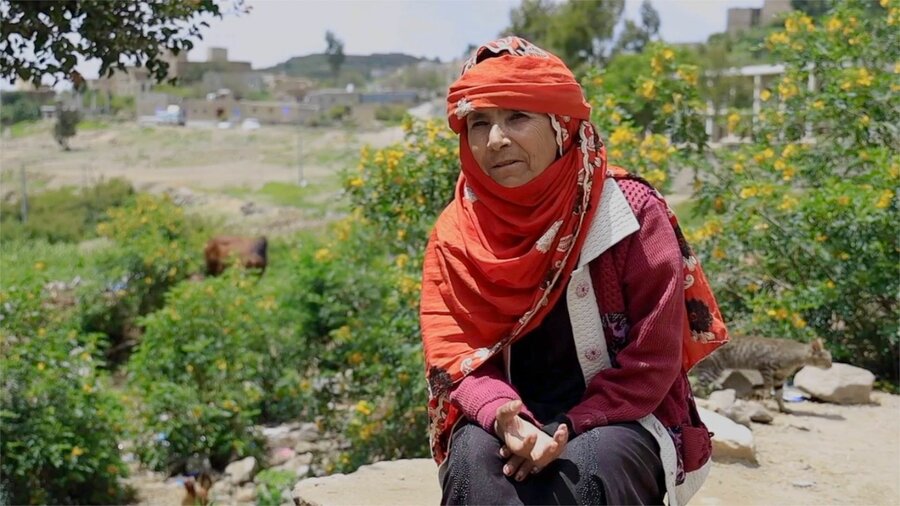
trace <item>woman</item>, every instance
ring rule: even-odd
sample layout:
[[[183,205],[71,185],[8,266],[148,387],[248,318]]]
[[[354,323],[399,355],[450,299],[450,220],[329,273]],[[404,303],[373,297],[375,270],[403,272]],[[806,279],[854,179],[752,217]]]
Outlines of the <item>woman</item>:
[[[460,136],[461,173],[454,199],[438,219],[426,250],[420,319],[427,367],[432,452],[440,467],[444,503],[497,504],[615,504],[660,503],[667,494],[670,505],[686,501],[707,476],[710,451],[709,434],[697,416],[685,370],[728,338],[707,283],[660,195],[643,182],[607,165],[604,147],[589,120],[590,109],[576,80],[561,60],[522,39],[509,36],[479,48],[448,92],[448,115],[451,128]]]

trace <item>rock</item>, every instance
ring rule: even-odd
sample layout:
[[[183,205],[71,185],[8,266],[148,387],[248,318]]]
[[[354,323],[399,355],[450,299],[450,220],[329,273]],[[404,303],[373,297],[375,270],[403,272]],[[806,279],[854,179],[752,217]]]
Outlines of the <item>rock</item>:
[[[720,377],[719,383],[722,389],[730,389],[734,390],[737,398],[745,398],[752,394],[754,389],[763,385],[763,380],[759,371],[747,369],[726,369]]]
[[[238,485],[251,481],[255,475],[258,469],[257,460],[253,457],[248,457],[244,459],[230,463],[225,470],[226,479],[233,484]]]
[[[275,467],[277,469],[293,472],[297,478],[301,478],[305,476],[309,473],[310,465],[312,461],[312,453],[307,453],[296,456],[284,463]]]
[[[712,450],[713,458],[717,460],[738,460],[756,463],[754,443],[752,432],[746,427],[737,424],[726,417],[705,409],[698,409],[702,420],[710,432],[714,433],[712,440]]]
[[[214,501],[218,503],[227,503],[234,492],[234,486],[227,480],[221,480],[214,483],[213,484],[209,491],[210,497]]]
[[[796,481],[792,482],[792,486],[799,488],[809,488],[815,486],[815,482],[814,481],[804,480],[798,480],[800,481]]]
[[[800,370],[794,378],[794,386],[808,393],[815,399],[838,404],[865,404],[869,403],[875,376],[867,370],[843,363],[834,363],[830,369],[820,369],[816,367],[807,366]]]
[[[296,436],[299,441],[313,442],[319,439],[320,435],[318,427],[315,423],[305,423],[300,426],[300,428],[294,432],[296,432]]]
[[[296,456],[296,453],[294,449],[287,447],[280,447],[272,450],[269,455],[268,461],[271,466],[277,466],[282,464],[288,461]]]
[[[732,389],[726,389],[713,392],[708,396],[709,404],[713,411],[716,412],[723,413],[731,409],[735,402],[736,398],[736,392]]]
[[[752,422],[768,424],[774,420],[773,415],[760,403],[756,401],[742,401],[739,401],[746,411]]]
[[[237,491],[235,495],[235,501],[238,503],[254,503],[256,499],[257,495],[256,488],[254,484],[248,483]]]
[[[407,505],[438,504],[442,495],[437,477],[437,467],[431,459],[408,459],[410,460],[387,461],[361,467],[355,472],[349,475],[339,474],[318,478],[308,478],[297,483],[293,490],[292,495],[295,504],[301,506],[307,505],[326,506],[353,505]]]
[[[294,447],[294,451],[298,454],[302,454],[310,452],[319,451],[319,447],[316,443],[307,441],[299,441]]]

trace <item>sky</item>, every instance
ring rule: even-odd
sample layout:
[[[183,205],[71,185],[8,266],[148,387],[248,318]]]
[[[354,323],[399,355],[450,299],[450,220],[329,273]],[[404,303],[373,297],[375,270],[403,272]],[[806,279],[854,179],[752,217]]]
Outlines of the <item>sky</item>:
[[[212,19],[202,39],[188,55],[191,61],[204,61],[209,47],[226,47],[231,60],[251,62],[254,68],[265,68],[296,56],[325,51],[325,30],[332,30],[344,44],[344,53],[359,55],[375,53],[401,52],[415,56],[448,60],[461,56],[469,44],[477,45],[495,38],[509,24],[509,11],[520,4],[520,0],[246,0],[251,9],[249,14],[229,14],[220,19]],[[651,0],[661,17],[660,36],[667,42],[704,42],[710,34],[724,31],[727,9],[733,7],[760,7],[764,0]],[[99,64],[95,62],[82,62],[77,69],[87,78],[96,78]],[[641,0],[626,0],[625,17],[638,20]]]

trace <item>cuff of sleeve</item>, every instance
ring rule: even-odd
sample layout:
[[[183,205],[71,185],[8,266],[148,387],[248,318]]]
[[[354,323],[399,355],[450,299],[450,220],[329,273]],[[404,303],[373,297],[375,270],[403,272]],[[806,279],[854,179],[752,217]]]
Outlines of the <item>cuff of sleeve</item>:
[[[608,425],[608,421],[606,417],[603,413],[586,411],[579,410],[576,408],[568,412],[567,416],[572,424],[573,434],[580,434],[596,427]]]
[[[501,397],[493,400],[483,405],[478,411],[476,415],[477,419],[476,422],[486,431],[492,435],[494,432],[494,426],[496,419],[496,412],[499,407],[513,400],[519,400],[511,398],[503,398]],[[537,421],[533,415],[523,403],[519,416],[533,424],[538,425]]]

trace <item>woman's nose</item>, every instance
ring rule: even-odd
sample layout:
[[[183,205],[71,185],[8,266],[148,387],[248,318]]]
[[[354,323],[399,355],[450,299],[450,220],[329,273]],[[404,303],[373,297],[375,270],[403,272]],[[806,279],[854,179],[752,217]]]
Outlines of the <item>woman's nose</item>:
[[[510,142],[506,136],[499,124],[495,124],[491,126],[489,134],[488,143],[488,147],[495,150],[499,149],[509,144]]]

